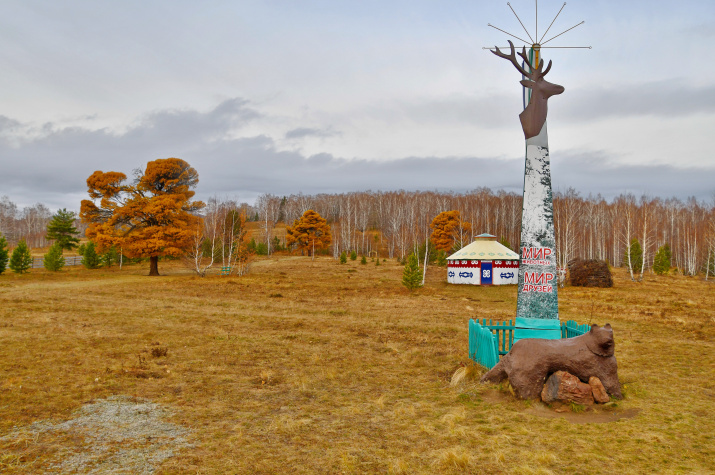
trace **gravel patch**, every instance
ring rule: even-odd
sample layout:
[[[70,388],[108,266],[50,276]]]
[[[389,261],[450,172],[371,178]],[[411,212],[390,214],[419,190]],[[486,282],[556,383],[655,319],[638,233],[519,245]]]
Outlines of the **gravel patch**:
[[[75,412],[73,418],[65,422],[55,424],[45,421],[40,421],[14,431],[0,438],[0,442],[30,437],[35,439],[42,433],[63,433],[80,440],[79,447],[61,451],[46,467],[48,473],[125,474],[150,474],[165,460],[173,456],[182,448],[192,446],[187,441],[188,429],[162,420],[174,413],[170,410],[148,400],[123,396],[113,396],[83,406]]]

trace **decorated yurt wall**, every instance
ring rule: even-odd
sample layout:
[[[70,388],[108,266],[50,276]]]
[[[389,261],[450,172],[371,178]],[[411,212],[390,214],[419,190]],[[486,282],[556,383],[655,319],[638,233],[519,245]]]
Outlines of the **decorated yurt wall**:
[[[495,235],[483,234],[476,237],[475,241],[448,257],[448,283],[459,284],[486,285],[495,285],[518,284],[518,278],[519,256],[508,248],[497,242]]]

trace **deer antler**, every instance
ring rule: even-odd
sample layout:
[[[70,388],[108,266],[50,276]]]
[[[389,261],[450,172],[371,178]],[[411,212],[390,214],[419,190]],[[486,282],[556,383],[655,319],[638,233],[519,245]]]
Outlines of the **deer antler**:
[[[543,67],[543,60],[540,60],[538,65],[536,67],[532,67],[527,55],[524,47],[521,52],[518,53],[521,58],[528,64],[532,72],[532,75],[527,75],[530,79],[534,80],[538,77],[544,77],[549,71],[553,62],[550,60],[545,70],[542,73],[541,71]]]
[[[526,54],[526,48],[522,48],[521,53],[520,51],[519,56],[528,64],[533,74],[528,78],[535,81],[537,77],[538,78],[544,77],[548,73],[551,68],[551,60],[549,60],[549,64],[546,66],[546,70],[542,73],[541,70],[544,66],[544,59],[539,60],[539,64],[536,65],[536,67],[531,67],[531,62]]]
[[[501,52],[499,48],[495,46],[496,51],[492,50],[490,51],[494,54],[510,61],[522,75],[531,78],[532,74],[526,71],[519,63],[516,58],[515,49],[513,43],[509,40],[507,40],[510,45],[511,51],[509,55]],[[529,62],[527,59],[527,65]],[[525,55],[525,48],[524,53]]]
[[[534,71],[539,69],[537,64],[537,67],[532,67],[532,65],[526,53],[525,47],[523,47],[521,52],[517,53],[524,61],[529,67],[529,68],[532,72],[532,76]],[[544,62],[540,61],[541,65],[542,64]]]

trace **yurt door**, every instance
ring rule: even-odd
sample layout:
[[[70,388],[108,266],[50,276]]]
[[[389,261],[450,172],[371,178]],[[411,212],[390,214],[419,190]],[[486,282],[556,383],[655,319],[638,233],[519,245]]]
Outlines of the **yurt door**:
[[[481,264],[481,285],[492,285],[492,262],[488,262],[482,261]]]

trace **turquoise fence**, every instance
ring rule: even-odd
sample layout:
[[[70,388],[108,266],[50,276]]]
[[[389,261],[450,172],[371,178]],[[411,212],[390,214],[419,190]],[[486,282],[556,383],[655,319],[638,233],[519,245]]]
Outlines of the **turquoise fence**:
[[[475,321],[470,319],[469,324],[469,358],[487,368],[491,368],[496,365],[499,359],[498,344],[492,333],[488,328],[481,325]]]
[[[476,320],[469,319],[469,358],[481,365],[489,369],[495,366],[500,356],[508,353],[513,343],[515,326],[513,321],[493,323],[491,319],[487,323],[487,319],[482,319],[481,324]],[[561,332],[562,338],[569,338],[585,334],[590,330],[590,326],[585,324],[581,325],[571,320],[565,323],[561,323]]]
[[[590,331],[590,326],[586,324],[579,325],[576,321],[571,320],[561,325],[562,338],[569,338],[577,336],[582,335]]]

